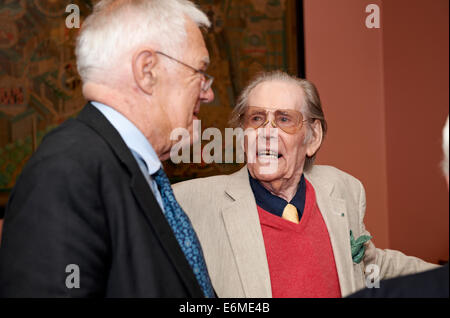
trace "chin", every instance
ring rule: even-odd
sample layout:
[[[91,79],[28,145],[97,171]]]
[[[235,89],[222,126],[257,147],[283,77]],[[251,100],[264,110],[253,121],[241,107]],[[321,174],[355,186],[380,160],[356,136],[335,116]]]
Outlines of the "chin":
[[[272,182],[281,179],[281,175],[279,174],[274,174],[270,175],[266,174],[255,174],[255,179],[256,179],[262,182]]]
[[[274,181],[281,178],[283,176],[283,172],[281,171],[279,166],[277,167],[273,165],[271,166],[267,164],[261,165],[263,164],[250,164],[249,163],[248,168],[250,171],[252,176],[256,179],[260,181],[269,182]]]

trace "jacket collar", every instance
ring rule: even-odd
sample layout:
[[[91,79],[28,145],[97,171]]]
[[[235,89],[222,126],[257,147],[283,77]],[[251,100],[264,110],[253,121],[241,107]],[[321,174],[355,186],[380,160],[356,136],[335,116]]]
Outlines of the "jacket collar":
[[[222,214],[225,226],[234,255],[245,296],[252,298],[268,298],[272,297],[269,271],[264,242],[255,200],[250,186],[247,169],[246,167],[230,176],[228,184],[225,187],[225,193],[234,200],[226,205],[222,208]]]
[[[329,181],[326,176],[318,174],[314,166],[310,171],[305,173],[306,178],[310,181],[316,192],[316,200],[327,228],[331,243],[335,260],[342,296],[344,297],[356,290],[356,285],[353,267],[350,244],[350,230],[346,205],[346,201],[335,192],[335,185]]]

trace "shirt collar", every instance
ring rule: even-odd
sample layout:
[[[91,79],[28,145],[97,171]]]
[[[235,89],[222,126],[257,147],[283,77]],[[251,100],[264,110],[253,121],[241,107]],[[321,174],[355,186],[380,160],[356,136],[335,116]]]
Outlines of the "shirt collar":
[[[156,173],[161,168],[162,164],[152,146],[140,130],[128,119],[120,113],[111,107],[98,102],[92,101],[91,104],[99,110],[103,114],[119,133],[127,146],[130,149],[139,155],[145,163],[147,167],[149,175]]]
[[[274,195],[264,188],[259,181],[255,179],[249,174],[250,185],[254,194],[257,205],[266,211],[281,217],[284,209],[288,203],[294,205],[297,209],[298,214],[299,218],[302,216],[305,204],[306,192],[306,184],[305,180],[304,175],[302,175],[297,191],[292,200],[289,202],[279,197]]]

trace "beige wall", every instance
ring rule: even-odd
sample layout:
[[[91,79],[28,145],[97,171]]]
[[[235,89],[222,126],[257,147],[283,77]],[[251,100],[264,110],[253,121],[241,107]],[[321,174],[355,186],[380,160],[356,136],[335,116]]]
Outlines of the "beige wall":
[[[306,65],[307,77],[315,83],[319,89],[329,125],[329,134],[319,154],[318,163],[334,165],[360,179],[366,188],[367,198],[366,226],[373,234],[376,245],[383,248],[392,248],[436,262],[441,259],[448,260],[448,199],[444,180],[438,168],[440,157],[440,132],[448,112],[448,0],[398,0],[394,1],[334,0],[304,0]],[[366,6],[373,3],[381,6],[381,29],[369,29],[365,27]]]

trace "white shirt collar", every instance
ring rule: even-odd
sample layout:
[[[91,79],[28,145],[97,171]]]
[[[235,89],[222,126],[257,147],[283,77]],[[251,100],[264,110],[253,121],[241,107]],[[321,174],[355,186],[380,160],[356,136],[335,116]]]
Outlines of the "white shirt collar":
[[[155,173],[161,168],[162,164],[152,146],[145,136],[143,134],[132,122],[119,112],[111,107],[95,101],[91,101],[91,104],[99,110],[103,114],[119,133],[122,138],[128,147],[139,155],[144,161],[147,167],[149,175],[153,175]]]

